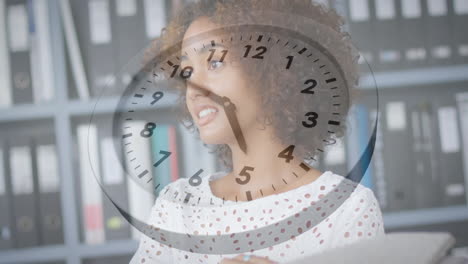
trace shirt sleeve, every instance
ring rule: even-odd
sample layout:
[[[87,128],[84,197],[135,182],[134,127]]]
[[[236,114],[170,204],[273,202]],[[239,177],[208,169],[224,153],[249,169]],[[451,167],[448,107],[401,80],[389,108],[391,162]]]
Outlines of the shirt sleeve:
[[[332,247],[343,246],[357,241],[361,239],[366,239],[371,238],[385,234],[384,229],[382,215],[378,202],[371,189],[366,188],[362,188],[355,194],[350,197],[345,206],[337,224],[337,227],[334,233],[334,237]]]
[[[159,263],[163,264],[168,263],[173,263],[172,249],[168,246],[161,243],[151,238],[144,234],[142,234],[140,240],[139,246],[136,252],[132,258],[129,264],[154,263]],[[164,228],[168,226],[169,220],[168,222],[167,208],[167,200],[161,197],[158,197],[155,202],[152,208],[147,224],[151,226]]]

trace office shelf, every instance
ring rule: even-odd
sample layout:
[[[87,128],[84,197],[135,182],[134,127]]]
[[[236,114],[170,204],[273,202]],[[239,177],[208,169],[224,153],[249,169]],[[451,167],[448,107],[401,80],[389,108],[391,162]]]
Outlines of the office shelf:
[[[89,101],[85,102],[78,100],[74,100],[70,101],[67,105],[68,111],[72,116],[87,115],[96,114],[105,114],[112,113],[117,110],[118,102],[119,104],[120,97],[117,96],[113,97],[109,97],[97,99],[93,99]],[[177,98],[175,94],[169,93],[165,93],[164,100],[159,101],[158,103],[153,106],[143,105],[139,104],[135,106],[135,110],[148,110],[165,108],[174,105]]]
[[[0,109],[0,123],[5,123],[17,121],[24,121],[50,118],[51,119],[56,118],[57,114],[73,116],[83,116],[95,114],[112,114],[117,108],[120,98],[116,96],[99,99],[92,99],[88,101],[74,100],[36,105],[29,104],[14,106],[10,108],[4,108]],[[167,93],[165,95],[165,100],[161,100],[156,106],[136,105],[135,110],[150,110],[167,108],[173,106],[175,103],[177,98],[175,94]]]
[[[362,76],[360,82],[361,84],[359,88],[364,89],[375,89],[375,83],[379,89],[421,85],[429,84],[448,83],[463,81],[468,81],[468,64],[464,64],[462,65],[434,67],[404,70],[402,71],[377,72],[373,74],[367,73],[366,75]]]
[[[0,263],[9,263],[7,264],[16,263],[28,262],[32,263],[50,261],[54,261],[65,260],[67,256],[68,249],[63,245],[58,246],[53,246],[39,247],[24,249],[14,249],[2,252],[0,250]]]
[[[99,257],[111,255],[115,255],[116,253],[133,255],[136,251],[138,246],[138,242],[134,240],[125,240],[121,241],[115,241],[100,245],[81,245],[79,249],[81,258],[86,258]]]
[[[73,256],[81,259],[86,258],[103,257],[117,254],[128,254],[130,255],[136,251],[138,244],[136,240],[123,240],[121,241],[112,241],[105,244],[91,245],[79,245],[77,248],[73,248],[62,245],[58,246],[48,246],[24,249],[16,249],[3,252],[0,251],[0,263],[33,263],[49,261],[56,261],[65,260]]]
[[[9,108],[0,108],[0,122],[22,121],[42,119],[49,118],[54,118],[54,112],[57,111],[56,105],[52,104],[35,105],[29,104],[20,105]]]
[[[384,226],[388,229],[398,228],[403,227],[408,227],[422,225],[426,225],[435,224],[458,221],[468,220],[468,206],[452,206],[450,207],[436,208],[426,209],[422,209],[407,211],[387,213],[383,214],[384,222]]]

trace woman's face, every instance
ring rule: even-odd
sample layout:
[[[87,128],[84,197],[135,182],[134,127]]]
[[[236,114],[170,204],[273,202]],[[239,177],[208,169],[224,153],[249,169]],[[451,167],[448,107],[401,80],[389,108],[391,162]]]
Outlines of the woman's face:
[[[182,48],[182,58],[181,69],[189,65],[194,69],[191,76],[188,80],[186,94],[186,101],[188,109],[194,121],[200,132],[200,136],[204,143],[209,144],[236,144],[236,140],[226,115],[222,106],[214,102],[205,91],[198,89],[189,83],[195,83],[220,96],[227,96],[236,107],[235,112],[243,134],[248,143],[249,135],[254,131],[257,114],[260,114],[260,100],[255,92],[255,88],[250,86],[241,67],[237,67],[232,64],[233,52],[226,47],[222,46],[219,36],[214,36],[211,38],[204,38],[199,41],[188,44],[186,40],[203,32],[214,29],[219,26],[212,22],[206,17],[201,17],[193,21],[185,33]],[[211,39],[215,40],[216,45],[221,45],[213,47],[209,44]],[[213,48],[216,49],[210,61],[207,60],[211,53]],[[223,50],[228,50],[222,62]],[[201,49],[203,42],[207,48]],[[197,49],[196,53],[193,48]]]

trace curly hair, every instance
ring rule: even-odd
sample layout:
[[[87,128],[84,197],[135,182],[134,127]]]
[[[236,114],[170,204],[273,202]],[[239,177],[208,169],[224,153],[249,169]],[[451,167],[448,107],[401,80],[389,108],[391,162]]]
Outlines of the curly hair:
[[[249,21],[254,22],[259,18],[252,15],[251,10],[269,10],[289,14],[292,19],[283,18],[280,22],[277,17],[266,18],[281,24],[284,28],[297,29],[301,27],[301,21],[310,20],[321,25],[338,37],[333,38],[325,31],[316,30],[314,35],[321,40],[321,44],[336,60],[345,78],[345,85],[347,89],[348,100],[342,116],[333,118],[341,122],[339,127],[334,129],[334,134],[328,134],[311,133],[302,128],[301,122],[304,118],[304,113],[311,110],[311,101],[297,92],[297,88],[304,84],[300,77],[307,76],[308,67],[300,67],[303,71],[283,71],[279,74],[271,74],[276,66],[284,64],[284,58],[279,56],[271,56],[270,61],[260,69],[248,63],[241,63],[241,68],[250,82],[260,95],[261,101],[261,107],[266,113],[262,122],[264,126],[272,126],[276,137],[283,145],[295,145],[294,155],[305,161],[316,156],[317,151],[339,138],[344,136],[346,128],[346,118],[351,102],[357,93],[356,87],[359,79],[358,52],[351,43],[350,35],[342,29],[345,20],[334,10],[309,0],[203,0],[188,4],[179,11],[163,30],[159,39],[155,40],[145,53],[146,62],[154,59],[157,54],[176,45],[181,49],[181,40],[191,23],[196,19],[203,16],[207,16],[216,24],[227,25],[236,21]],[[178,120],[189,130],[195,130],[199,139],[199,132],[187,108],[184,88],[185,84],[173,83],[171,87],[176,87],[179,92],[178,101],[176,108]],[[226,168],[232,169],[232,154],[230,148],[225,144],[210,146],[203,144],[211,149]],[[325,100],[318,98],[314,103],[315,107],[325,112],[331,110],[321,105]],[[283,60],[282,64],[278,60]]]

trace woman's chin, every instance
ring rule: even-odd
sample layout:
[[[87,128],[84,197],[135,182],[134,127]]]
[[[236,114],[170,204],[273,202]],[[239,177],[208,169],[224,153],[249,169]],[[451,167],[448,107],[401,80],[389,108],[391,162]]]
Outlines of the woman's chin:
[[[225,136],[228,135],[233,132],[231,131],[227,131],[224,129],[215,128],[209,127],[211,128],[205,127],[200,127],[199,129],[200,135],[200,139],[206,144],[225,144],[230,140]]]

